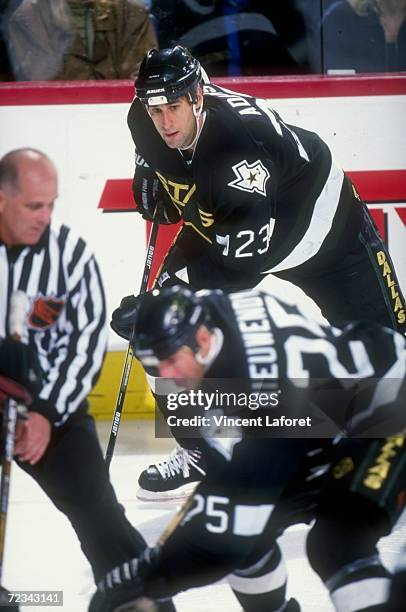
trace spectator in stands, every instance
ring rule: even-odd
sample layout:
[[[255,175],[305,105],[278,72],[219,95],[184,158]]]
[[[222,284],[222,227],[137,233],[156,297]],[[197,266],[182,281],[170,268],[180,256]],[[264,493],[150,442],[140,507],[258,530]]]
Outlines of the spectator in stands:
[[[295,7],[295,1],[291,0],[280,3],[267,3],[260,0],[152,0],[151,11],[155,19],[160,47],[171,47],[178,43],[188,48],[205,66],[212,76],[293,73],[308,71],[304,24],[301,14]]]
[[[8,3],[7,0],[0,0],[0,81],[10,81],[14,80],[13,75],[9,61],[3,34],[3,18],[7,8]]]
[[[148,12],[142,2],[138,3],[129,0],[12,0],[4,20],[3,29],[10,59],[16,80],[81,79],[109,79],[132,78],[136,75],[140,61],[149,49],[158,45]]]
[[[328,8],[324,16],[322,23],[324,47],[324,71],[345,70],[360,72],[373,72],[402,71],[406,69],[406,0],[339,0]]]
[[[0,31],[0,81],[13,81],[14,79],[12,71],[9,62],[5,44],[2,36]]]

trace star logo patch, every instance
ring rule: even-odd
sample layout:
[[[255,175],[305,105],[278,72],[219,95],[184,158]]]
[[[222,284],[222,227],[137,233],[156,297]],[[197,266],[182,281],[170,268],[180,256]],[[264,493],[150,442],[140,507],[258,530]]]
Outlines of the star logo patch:
[[[263,164],[259,159],[251,164],[244,160],[231,167],[237,178],[234,180],[228,183],[228,186],[233,187],[246,192],[258,193],[266,198],[266,184],[270,176],[268,169]]]

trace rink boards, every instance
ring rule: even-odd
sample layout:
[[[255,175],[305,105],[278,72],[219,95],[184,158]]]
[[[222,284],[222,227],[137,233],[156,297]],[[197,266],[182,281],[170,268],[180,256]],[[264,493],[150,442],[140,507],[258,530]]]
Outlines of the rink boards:
[[[56,163],[60,176],[59,196],[55,214],[79,233],[92,245],[101,268],[107,295],[107,306],[109,314],[118,304],[122,296],[138,292],[144,265],[147,228],[141,217],[135,213],[131,192],[134,158],[133,145],[126,124],[126,116],[133,94],[132,84],[128,81],[107,82],[31,83],[0,84],[0,155],[16,147],[31,146],[46,152]],[[368,204],[379,227],[386,239],[404,292],[406,288],[406,90],[406,75],[356,77],[292,77],[228,79],[216,79],[217,83],[230,89],[270,99],[285,121],[317,132],[332,148],[338,162],[351,176],[361,195]],[[111,332],[109,339],[109,351],[101,379],[90,397],[93,413],[102,418],[111,418],[117,391],[126,346]],[[127,417],[147,417],[151,415],[153,403],[140,368],[136,363],[124,411]],[[172,239],[175,229],[166,227],[160,233],[154,271]]]

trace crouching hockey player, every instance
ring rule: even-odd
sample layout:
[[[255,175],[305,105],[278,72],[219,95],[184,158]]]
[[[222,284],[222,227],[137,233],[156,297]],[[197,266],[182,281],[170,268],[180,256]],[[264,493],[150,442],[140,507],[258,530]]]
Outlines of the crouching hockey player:
[[[203,425],[198,428],[208,461],[207,476],[196,488],[175,529],[170,530],[156,547],[110,572],[101,582],[88,610],[92,612],[109,612],[117,609],[142,610],[145,603],[195,587],[206,585],[225,576],[245,612],[295,612],[300,609],[296,600],[285,601],[287,574],[276,538],[285,526],[317,516],[308,538],[308,559],[328,589],[336,611],[388,612],[391,576],[379,559],[377,541],[391,530],[403,508],[405,497],[405,437],[399,433],[406,425],[398,413],[404,405],[406,354],[406,341],[401,334],[374,324],[353,323],[341,330],[318,324],[302,315],[299,309],[267,293],[254,290],[227,295],[215,290],[198,296],[185,288],[172,287],[144,295],[114,313],[112,327],[127,338],[135,322],[134,352],[146,369],[187,388],[209,392],[219,380],[232,379],[237,387],[242,380],[247,392],[280,388],[285,410],[303,417],[315,406],[319,417],[323,414],[337,425],[332,431],[347,429],[353,438],[343,437],[338,444],[321,432],[269,438],[262,428],[257,433],[251,422],[233,431],[232,437],[211,436]],[[217,405],[205,415],[253,417],[253,413]],[[255,410],[255,419],[272,414],[270,407]],[[330,464],[323,478],[312,478],[323,471],[327,456]],[[176,415],[194,414],[190,406]],[[376,440],[377,430],[389,434]],[[364,438],[373,430],[374,439]],[[337,408],[346,416],[342,420]]]

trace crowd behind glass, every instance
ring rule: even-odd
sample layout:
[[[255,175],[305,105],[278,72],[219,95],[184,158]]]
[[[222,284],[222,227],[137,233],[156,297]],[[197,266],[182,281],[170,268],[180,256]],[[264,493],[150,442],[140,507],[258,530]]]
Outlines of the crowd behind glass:
[[[1,36],[0,80],[11,81],[133,78],[146,51],[152,47],[164,48],[179,43],[189,48],[212,76],[317,74],[344,74],[380,72],[397,72],[406,70],[406,0],[286,0],[279,2],[250,0],[0,0]]]

